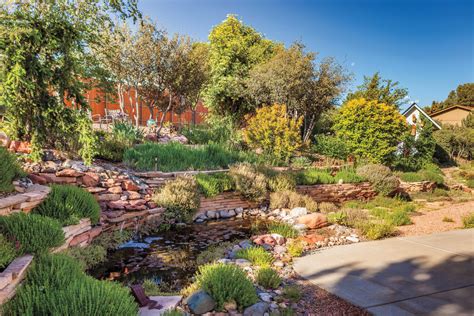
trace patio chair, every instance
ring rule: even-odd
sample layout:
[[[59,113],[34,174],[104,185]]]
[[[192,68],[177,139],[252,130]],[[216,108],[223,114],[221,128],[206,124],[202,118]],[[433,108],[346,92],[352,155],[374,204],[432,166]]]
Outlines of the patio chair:
[[[144,290],[142,286],[140,285],[134,285],[130,286],[132,294],[139,305],[139,307],[143,307],[147,306],[150,309],[162,309],[163,307],[164,306],[158,304],[158,302],[152,300],[146,295]]]

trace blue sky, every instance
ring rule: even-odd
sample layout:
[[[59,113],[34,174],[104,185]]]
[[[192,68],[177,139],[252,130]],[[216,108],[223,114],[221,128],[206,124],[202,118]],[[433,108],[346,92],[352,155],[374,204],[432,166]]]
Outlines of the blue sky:
[[[285,0],[140,0],[140,8],[145,16],[149,16],[170,33],[188,34],[196,40],[206,41],[210,30],[226,18],[226,14],[236,14],[247,24],[252,26],[268,38],[288,45],[298,39],[306,45],[308,50],[319,52],[319,57],[333,56],[355,75],[351,86],[352,90],[362,82],[363,76],[379,71],[383,77],[399,81],[400,85],[409,89],[409,95],[412,100],[418,100],[421,105],[428,105],[433,100],[443,100],[451,90],[461,83],[474,82],[474,1],[460,0],[322,0],[315,1]]]

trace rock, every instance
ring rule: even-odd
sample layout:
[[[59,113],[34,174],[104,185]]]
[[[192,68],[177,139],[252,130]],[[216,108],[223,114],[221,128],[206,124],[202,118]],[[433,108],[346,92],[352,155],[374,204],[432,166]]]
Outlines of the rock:
[[[228,264],[232,263],[232,260],[223,258],[222,259],[218,259],[217,262],[220,263],[224,264]]]
[[[236,214],[240,214],[243,213],[244,209],[241,207],[235,209]]]
[[[314,213],[306,215],[305,215],[298,218],[297,221],[298,224],[303,224],[307,226],[308,228],[313,229],[321,228],[327,226],[328,224],[326,215],[319,213]]]
[[[194,314],[203,314],[212,311],[215,307],[216,304],[212,297],[207,294],[206,292],[202,291],[197,291],[190,296],[185,300],[185,304],[189,307],[190,311]]]
[[[252,242],[248,240],[244,240],[240,242],[239,245],[242,249],[247,249],[251,247],[252,247]]]
[[[241,267],[249,267],[251,266],[251,262],[245,259],[236,259],[235,262],[235,264]]]
[[[264,314],[268,311],[269,307],[269,304],[264,302],[260,302],[246,308],[244,311],[243,316],[264,316]]]
[[[33,183],[38,184],[44,185],[47,184],[47,179],[41,176],[34,174],[29,174],[28,177]]]
[[[126,191],[125,194],[128,198],[130,200],[134,200],[141,199],[141,194],[135,191]]]
[[[284,262],[283,262],[279,260],[277,262],[276,260],[273,264],[275,267],[282,268],[285,266]]]
[[[359,242],[359,238],[358,238],[354,236],[347,236],[344,238],[349,241],[355,243]]]
[[[8,148],[10,144],[11,140],[4,132],[0,131],[0,146],[2,146]]]
[[[89,174],[86,174],[82,176],[81,180],[83,184],[87,187],[96,187],[99,183],[98,179],[97,179]]]
[[[82,175],[82,173],[75,170],[71,168],[67,168],[60,171],[56,172],[56,176],[61,177],[78,177]]]
[[[286,247],[278,245],[276,245],[273,249],[274,252],[278,254],[281,254],[286,252],[287,251]]]
[[[138,191],[140,189],[138,185],[136,185],[133,181],[129,180],[126,180],[122,182],[122,186],[124,190],[129,191]]]
[[[115,201],[112,201],[107,203],[107,205],[109,208],[116,209],[124,209],[128,204],[128,202],[126,201],[119,200]]]
[[[289,215],[294,218],[295,218],[306,215],[308,212],[306,208],[302,207],[296,207],[298,208],[294,208],[291,210]]]
[[[308,227],[304,224],[296,224],[292,226],[294,227],[294,228],[301,232],[301,231],[305,231],[307,228]]]
[[[216,211],[208,211],[207,210],[206,215],[209,219],[215,219],[216,217]]]
[[[285,239],[286,238],[282,236],[282,235],[274,233],[275,234],[271,234],[271,236],[275,241],[277,245],[284,245],[286,241]]]
[[[263,292],[258,294],[261,300],[265,302],[270,303],[272,300],[272,295],[268,293]]]
[[[303,237],[301,237],[301,239],[309,244],[314,244],[318,242],[321,242],[325,240],[325,237],[321,235],[314,234],[310,234]]]
[[[119,186],[113,186],[115,187],[111,187],[108,189],[108,193],[109,192],[113,194],[121,194],[122,192],[122,188]]]

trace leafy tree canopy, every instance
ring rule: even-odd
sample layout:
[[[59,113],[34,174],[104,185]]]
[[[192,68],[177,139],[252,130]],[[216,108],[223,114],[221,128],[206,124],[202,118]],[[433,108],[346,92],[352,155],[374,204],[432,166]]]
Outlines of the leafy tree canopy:
[[[458,86],[455,90],[451,90],[448,96],[445,100],[440,102],[436,101],[433,101],[431,106],[424,109],[431,113],[436,112],[455,105],[469,106],[474,107],[474,83],[466,83]]]
[[[378,71],[372,77],[364,76],[364,82],[362,85],[358,86],[356,91],[348,94],[346,102],[353,99],[364,98],[367,100],[372,100],[389,105],[397,106],[395,107],[399,108],[403,104],[403,100],[408,96],[408,90],[405,88],[399,88],[399,83],[388,79],[382,79]]]

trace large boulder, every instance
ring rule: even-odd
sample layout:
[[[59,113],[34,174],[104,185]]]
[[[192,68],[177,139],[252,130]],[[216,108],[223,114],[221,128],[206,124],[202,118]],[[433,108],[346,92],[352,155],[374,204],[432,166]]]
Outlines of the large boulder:
[[[269,308],[269,304],[264,302],[260,302],[246,308],[244,311],[243,316],[262,316],[267,312]]]
[[[297,218],[296,222],[299,224],[303,224],[307,226],[308,228],[313,229],[321,228],[327,226],[328,224],[326,215],[319,213],[314,213],[306,215]]]
[[[194,293],[186,299],[185,303],[193,314],[203,314],[212,311],[215,307],[216,304],[212,297],[205,292],[201,290]]]

